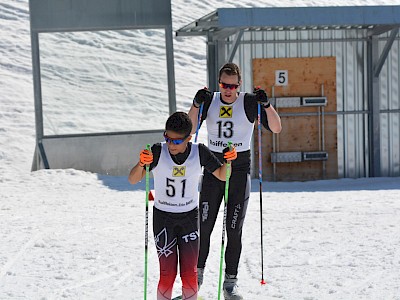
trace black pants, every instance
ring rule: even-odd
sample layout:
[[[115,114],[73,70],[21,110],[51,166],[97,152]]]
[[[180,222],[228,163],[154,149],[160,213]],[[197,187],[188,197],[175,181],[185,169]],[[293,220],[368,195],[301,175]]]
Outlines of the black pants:
[[[153,212],[153,229],[160,267],[160,277],[158,285],[157,300],[167,299],[171,299],[173,286],[175,281],[179,260],[180,275],[182,283],[182,291],[183,299],[197,300],[197,270],[196,265],[198,258],[198,251],[199,247],[198,238],[198,212],[197,208],[189,212],[181,213],[172,213],[161,211],[154,207]]]
[[[227,239],[225,255],[225,261],[226,265],[225,272],[231,275],[237,275],[242,246],[241,240],[242,234],[242,229],[246,213],[250,192],[250,175],[245,171],[240,171],[234,170],[230,179],[229,186],[229,191],[227,209],[226,229]],[[210,237],[216,221],[218,213],[225,191],[225,182],[219,180],[205,170],[202,185],[200,196],[199,216],[200,220],[200,246],[199,257],[197,266],[204,269],[210,248]]]

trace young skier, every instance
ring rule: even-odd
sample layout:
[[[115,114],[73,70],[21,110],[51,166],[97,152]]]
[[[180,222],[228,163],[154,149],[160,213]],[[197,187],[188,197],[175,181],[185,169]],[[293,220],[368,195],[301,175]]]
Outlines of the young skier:
[[[227,63],[219,70],[219,92],[212,93],[206,89],[199,90],[194,99],[189,114],[195,129],[197,128],[199,109],[203,104],[202,121],[206,120],[208,136],[208,146],[218,158],[222,159],[224,146],[229,139],[236,147],[238,154],[237,160],[232,163],[232,176],[230,180],[227,210],[226,230],[227,234],[227,245],[225,253],[225,280],[223,285],[225,299],[239,300],[243,298],[238,291],[237,282],[238,267],[242,246],[241,242],[242,230],[247,208],[250,191],[250,144],[254,128],[254,123],[257,118],[257,106],[260,101],[262,106],[261,120],[265,128],[277,134],[281,131],[280,117],[270,103],[264,90],[259,89],[253,95],[238,91],[242,82],[239,67],[233,63]],[[204,169],[204,173],[200,196],[200,248],[198,266],[198,277],[199,287],[202,283],[205,265],[210,249],[210,237],[215,224],[224,192],[224,184]]]
[[[183,299],[197,300],[198,285],[197,280],[197,265],[199,246],[198,193],[199,176],[201,175],[203,167],[220,181],[226,181],[226,161],[222,164],[204,144],[191,144],[192,122],[187,114],[183,112],[176,112],[169,117],[166,123],[164,135],[165,143],[154,144],[151,148],[151,152],[143,149],[140,154],[140,161],[131,169],[128,180],[132,184],[139,182],[145,175],[145,166],[148,165],[154,176],[154,186],[155,190],[153,216],[153,231],[159,260],[160,272],[157,294],[157,300],[171,299],[173,286],[177,273],[177,264],[179,259],[180,275],[182,282],[182,293]],[[236,160],[236,151],[234,147],[225,149],[224,160]]]

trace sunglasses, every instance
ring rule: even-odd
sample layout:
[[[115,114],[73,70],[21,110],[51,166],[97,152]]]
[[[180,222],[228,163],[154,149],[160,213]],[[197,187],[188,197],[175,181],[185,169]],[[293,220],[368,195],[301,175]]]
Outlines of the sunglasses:
[[[219,86],[224,89],[229,89],[233,90],[238,88],[239,86],[239,84],[229,84],[221,82],[220,81]]]
[[[165,142],[174,144],[175,145],[179,145],[183,143],[186,139],[189,136],[187,136],[183,138],[172,138],[168,137],[168,136],[165,131],[164,134],[164,136]]]

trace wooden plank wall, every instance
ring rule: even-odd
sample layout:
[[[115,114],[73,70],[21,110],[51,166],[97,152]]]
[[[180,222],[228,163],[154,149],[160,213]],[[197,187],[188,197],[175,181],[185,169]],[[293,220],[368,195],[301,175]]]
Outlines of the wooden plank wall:
[[[280,134],[274,134],[264,129],[262,130],[263,138],[262,148],[263,162],[263,179],[278,181],[299,181],[337,178],[338,174],[337,151],[337,115],[324,115],[324,148],[328,153],[328,160],[324,163],[320,161],[312,161],[271,164],[271,152],[322,151],[322,118],[318,116],[281,116],[282,130]],[[327,98],[328,103],[324,108],[324,112],[336,112],[336,57],[317,57],[315,58],[286,58],[264,59],[253,59],[253,81],[255,86],[260,86],[266,90],[269,97],[272,97],[272,90],[274,85],[274,97],[322,96],[322,84],[324,94]],[[318,107],[296,107],[292,108],[277,108],[278,113],[317,113],[322,110]],[[284,86],[275,86],[275,70],[288,70],[288,84]],[[258,140],[254,138],[255,157],[258,157]],[[258,174],[258,162],[255,168]],[[258,135],[256,127],[255,138]]]

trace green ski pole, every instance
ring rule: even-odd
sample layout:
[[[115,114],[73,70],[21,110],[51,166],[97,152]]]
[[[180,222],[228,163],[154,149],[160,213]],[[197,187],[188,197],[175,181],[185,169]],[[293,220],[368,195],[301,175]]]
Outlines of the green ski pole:
[[[224,257],[224,253],[225,247],[224,245],[225,241],[225,231],[226,223],[227,211],[227,207],[229,191],[229,180],[231,172],[231,162],[229,161],[227,162],[226,179],[225,185],[224,206],[223,225],[222,234],[221,247],[220,264],[219,273],[218,294],[218,300],[220,300],[221,294],[222,274],[222,269]],[[228,142],[228,147],[231,148],[231,142]]]
[[[149,184],[149,165],[147,164],[145,168],[146,172],[146,187],[145,208],[145,260],[144,281],[144,300],[148,299],[147,298],[147,279],[148,259],[148,216],[149,196],[150,187]],[[146,144],[146,149],[150,151],[150,144]]]

